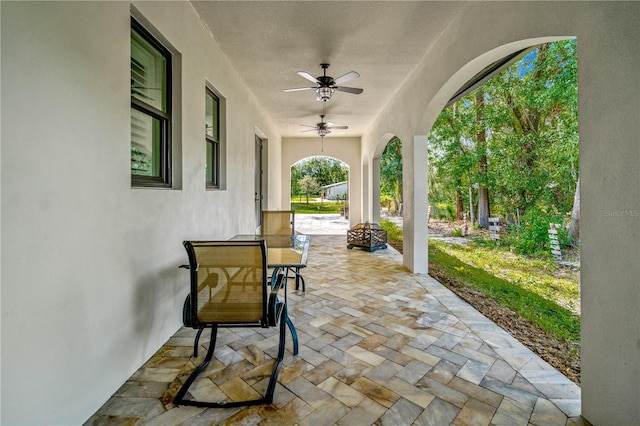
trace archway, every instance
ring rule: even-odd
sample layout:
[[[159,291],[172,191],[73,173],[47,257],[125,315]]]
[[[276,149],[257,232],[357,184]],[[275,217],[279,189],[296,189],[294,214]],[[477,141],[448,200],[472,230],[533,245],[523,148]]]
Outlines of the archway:
[[[455,24],[446,29],[426,55],[424,61],[395,101],[382,111],[367,143],[368,152],[373,152],[380,137],[390,131],[404,135],[403,142],[410,143],[411,135],[427,135],[439,113],[459,87],[492,62],[527,46],[576,36],[579,41],[580,93],[580,164],[582,172],[581,257],[585,267],[582,272],[582,393],[575,398],[582,401],[583,416],[594,424],[614,421],[619,424],[631,424],[639,417],[637,377],[640,373],[640,348],[637,344],[638,324],[634,312],[638,311],[638,284],[634,278],[640,271],[635,255],[638,251],[637,224],[637,193],[639,185],[637,140],[639,103],[636,91],[629,89],[638,86],[638,55],[629,55],[628,42],[638,31],[638,8],[627,3],[583,4],[564,2],[544,3],[531,2],[514,4],[468,2],[461,10]],[[405,265],[414,272],[416,264],[405,250]],[[405,199],[411,190],[405,187]],[[405,203],[405,209],[414,208]],[[545,37],[550,34],[562,37]]]
[[[305,158],[291,165],[291,208],[295,213],[295,230],[305,234],[329,234],[336,235],[345,234],[349,227],[349,167],[343,161],[327,156],[318,155]]]
[[[359,164],[361,159],[360,138],[337,138],[325,138],[323,150],[320,149],[320,141],[308,138],[284,138],[282,145],[282,185],[281,189],[282,197],[280,205],[282,209],[288,209],[291,204],[291,167],[299,161],[309,157],[320,156],[329,157],[345,164],[349,169],[348,178],[349,210],[349,225],[353,226],[361,221],[362,213],[362,198],[361,194],[362,180],[362,170],[354,165]]]
[[[373,223],[380,223],[381,203],[381,157],[390,141],[397,137],[391,133],[383,135],[378,141],[372,161],[371,179],[372,185],[372,193],[371,208],[370,212]]]
[[[511,322],[501,322],[504,316],[488,309],[483,313],[579,385],[580,299],[579,256],[576,246],[560,245],[565,239],[577,187],[577,60],[575,39],[537,46],[518,61],[445,109],[436,120],[430,136],[430,202],[435,218],[430,221],[430,230],[439,230],[443,236],[429,245],[430,274],[444,284],[458,282],[450,289],[465,299],[469,288],[480,288],[479,297],[468,299],[482,310],[485,293],[518,315],[545,330],[535,344],[531,340],[532,333],[520,333]],[[444,265],[461,260],[480,274],[471,278],[467,271],[447,269]],[[560,238],[552,260],[550,234]],[[491,230],[482,221],[483,213],[486,221],[496,218]],[[509,289],[510,299],[504,296],[498,288]],[[474,212],[478,213],[475,227],[470,222]],[[533,268],[533,258],[545,269]],[[539,309],[538,303],[547,305],[549,309]],[[550,357],[551,347],[556,354]]]

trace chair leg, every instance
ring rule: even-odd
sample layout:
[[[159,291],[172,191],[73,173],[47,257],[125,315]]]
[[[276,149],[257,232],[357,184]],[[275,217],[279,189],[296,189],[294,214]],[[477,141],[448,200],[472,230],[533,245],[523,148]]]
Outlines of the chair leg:
[[[191,374],[187,379],[174,398],[174,404],[179,405],[195,405],[199,401],[185,400],[184,398],[189,388],[200,373],[207,367],[211,360],[213,355],[217,336],[217,325],[212,325],[211,338],[208,350],[204,360]],[[200,329],[197,338],[198,338],[203,329]]]
[[[299,350],[298,345],[298,340],[297,333],[293,324],[293,323],[289,317],[287,312],[286,311],[282,314],[285,315],[285,320],[290,330],[292,337],[293,344],[294,348],[293,353],[294,355],[298,355]]]
[[[204,329],[205,328],[199,328],[194,343],[194,357],[197,357],[198,355],[198,345],[200,337]]]
[[[285,311],[281,314],[280,323],[280,330],[278,354],[275,362],[273,371],[270,377],[265,396],[265,402],[271,404],[273,401],[277,379],[282,363],[284,357],[286,338],[286,324],[290,324],[290,320],[286,314],[286,306]],[[297,354],[297,334],[295,337],[295,354]],[[295,334],[295,328],[293,332]]]
[[[306,291],[305,287],[305,283],[304,278],[300,272],[300,268],[297,268],[295,269],[296,285],[295,287],[297,291],[299,289],[300,281],[302,284],[302,291],[304,292]]]
[[[175,405],[190,406],[196,406],[212,408],[225,408],[266,404],[272,404],[277,383],[277,378],[282,365],[285,350],[286,328],[288,324],[291,329],[294,340],[294,349],[296,356],[298,352],[297,336],[291,320],[288,318],[285,306],[285,310],[281,313],[280,322],[278,355],[277,355],[264,398],[244,401],[218,402],[210,402],[184,399],[186,393],[197,377],[207,366],[210,362],[213,355],[217,333],[217,326],[213,325],[211,340],[205,359],[191,374],[180,389],[174,398],[173,402]]]

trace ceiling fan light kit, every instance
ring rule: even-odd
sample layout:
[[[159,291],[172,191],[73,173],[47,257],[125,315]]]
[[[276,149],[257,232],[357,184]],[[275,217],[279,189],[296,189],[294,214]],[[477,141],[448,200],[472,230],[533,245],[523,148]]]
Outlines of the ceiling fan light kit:
[[[317,96],[316,100],[325,102],[331,99],[331,97],[335,91],[336,90],[330,87],[322,86],[316,89],[317,95]]]

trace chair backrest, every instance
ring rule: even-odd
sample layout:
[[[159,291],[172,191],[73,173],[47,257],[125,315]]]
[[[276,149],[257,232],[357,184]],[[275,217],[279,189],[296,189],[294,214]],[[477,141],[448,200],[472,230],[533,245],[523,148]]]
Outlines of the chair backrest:
[[[295,214],[293,211],[262,211],[262,235],[290,235],[294,234]]]
[[[266,241],[185,241],[184,245],[189,257],[190,277],[190,302],[189,314],[193,325],[215,324],[222,325],[257,324],[267,326],[267,302],[269,289],[267,280],[266,253]]]

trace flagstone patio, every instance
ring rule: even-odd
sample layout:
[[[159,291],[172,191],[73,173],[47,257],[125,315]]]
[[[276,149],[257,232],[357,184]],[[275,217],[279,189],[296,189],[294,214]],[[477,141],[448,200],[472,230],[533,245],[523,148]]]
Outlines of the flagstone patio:
[[[106,424],[187,425],[233,424],[324,425],[586,425],[581,418],[580,388],[431,277],[411,274],[402,264],[402,256],[391,247],[371,253],[362,250],[346,248],[346,236],[342,235],[313,235],[305,276],[306,292],[289,290],[289,313],[297,329],[300,341],[300,354],[293,357],[290,337],[273,404],[243,408],[211,409],[174,406],[171,400],[184,380],[205,354],[209,336],[204,332],[198,359],[192,359],[194,330],[182,328],[109,399],[85,424],[92,425]],[[219,334],[214,360],[191,389],[195,397],[216,400],[254,396],[264,391],[277,346],[277,331],[273,329],[222,329]]]

